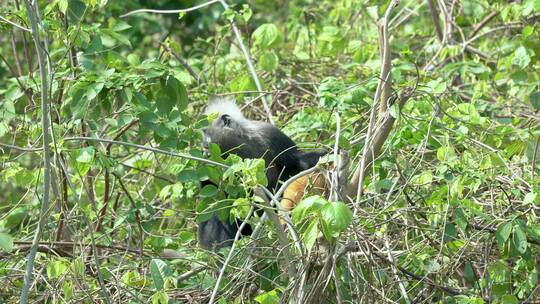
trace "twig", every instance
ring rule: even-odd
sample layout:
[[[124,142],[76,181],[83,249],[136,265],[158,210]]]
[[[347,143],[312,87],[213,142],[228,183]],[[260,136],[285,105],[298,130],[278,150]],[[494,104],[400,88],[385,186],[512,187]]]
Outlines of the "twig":
[[[56,241],[52,242],[41,242],[38,244],[45,245],[55,247],[71,247],[78,246],[91,247],[91,244],[83,244],[75,242],[65,241]],[[111,245],[95,244],[95,246],[99,248],[113,250],[129,252],[139,254],[139,250],[121,246],[115,245]],[[23,245],[27,245],[32,242],[26,241],[14,241],[14,244]],[[145,253],[144,256],[151,256],[151,253]]]
[[[17,75],[15,75],[19,77],[22,76],[22,69],[19,58],[18,54],[17,49],[14,32],[12,30],[11,32],[10,39],[12,50],[13,56],[15,61],[15,65],[17,69]]]
[[[28,148],[16,146],[8,144],[0,143],[0,147],[19,151],[24,152],[36,152],[43,151],[43,149],[42,147],[38,148]]]
[[[144,228],[143,230],[141,219],[140,212],[137,208],[134,200],[129,193],[123,182],[121,177],[116,174],[113,174],[116,178],[120,186],[130,202],[133,209],[134,209],[135,219],[137,223],[139,229],[140,235],[140,245],[139,252],[140,258],[142,258],[144,254]]]
[[[227,165],[214,161],[203,158],[201,158],[182,153],[177,153],[146,146],[125,142],[113,140],[97,138],[87,137],[68,137],[63,139],[65,141],[92,141],[108,143],[126,146],[149,151],[175,157],[198,161],[224,168],[229,168]]]
[[[106,290],[104,280],[102,275],[100,269],[101,269],[96,242],[90,221],[86,213],[82,212],[82,218],[84,223],[88,228],[90,236],[92,253],[95,265],[98,270],[96,273],[101,292],[104,298],[106,303],[110,304],[111,300]],[[73,194],[77,192],[70,178],[68,178],[69,175],[64,160],[63,162],[63,157],[58,157],[57,159],[64,174],[66,178],[66,181],[70,188]],[[76,197],[77,202],[80,207],[81,205],[81,201],[80,197]]]
[[[177,284],[199,273],[207,269],[209,267],[205,266],[200,266],[190,271],[184,273],[176,278],[176,284]]]
[[[180,63],[188,72],[197,82],[199,84],[201,84],[201,80],[200,78],[187,62],[187,61],[175,52],[169,47],[163,43],[160,42],[160,45],[177,59]]]
[[[386,139],[393,124],[393,120],[385,119],[386,111],[390,96],[391,64],[390,50],[388,34],[388,23],[392,9],[398,4],[398,0],[393,0],[388,7],[379,29],[381,49],[381,69],[379,81],[372,106],[366,141],[364,147],[360,164],[357,168],[353,175],[351,186],[349,188],[350,196],[355,197],[355,204],[358,205],[363,192],[362,184],[369,167],[379,152],[382,145]],[[381,121],[380,128],[374,130],[377,121]],[[377,104],[379,103],[379,112],[377,116]],[[385,125],[383,122],[387,122]]]
[[[402,281],[398,275],[397,270],[397,264],[393,255],[392,256],[390,245],[388,239],[388,235],[385,235],[384,244],[387,254],[388,261],[390,262],[392,271],[394,275],[396,281],[397,281],[400,293],[401,293],[403,298],[407,304],[411,303],[411,301],[404,286]]]
[[[120,18],[124,18],[135,14],[144,13],[170,14],[175,14],[191,12],[210,5],[221,1],[219,0],[210,0],[210,1],[191,7],[185,9],[169,10],[147,9],[140,9],[128,12],[128,13],[121,15],[120,14]]]
[[[26,270],[24,276],[24,281],[21,290],[20,304],[27,304],[29,292],[33,279],[33,270],[39,242],[47,217],[49,206],[49,202],[51,170],[51,153],[49,145],[49,116],[48,81],[44,50],[44,46],[42,45],[38,28],[38,18],[35,9],[29,1],[25,0],[25,4],[29,20],[30,20],[32,36],[35,46],[39,66],[41,85],[41,106],[42,116],[41,118],[44,155],[43,156],[44,173],[43,182],[43,193],[37,229],[34,234],[32,245],[27,257]]]
[[[535,181],[535,177],[536,163],[538,150],[540,142],[540,135],[538,135],[533,154],[531,166],[532,166],[532,171],[531,182],[534,183]]]
[[[434,23],[435,29],[436,34],[440,42],[441,40],[442,42],[443,36],[442,31],[439,23],[439,19],[433,0],[427,0],[430,12]]]
[[[208,303],[213,304],[217,295],[222,278],[227,267],[230,262],[234,252],[237,242],[242,234],[242,231],[247,224],[247,220],[251,217],[255,210],[254,206],[251,206],[250,210],[247,215],[245,219],[240,226],[236,234],[232,245],[229,251],[228,255],[221,268],[219,275],[217,279],[210,299]]]
[[[339,177],[340,171],[339,171],[341,167],[339,153],[339,141],[341,130],[341,122],[339,113],[336,111],[335,115],[336,119],[336,137],[334,145],[334,174],[332,174],[331,184],[330,189],[330,193],[329,197],[331,201],[337,201],[340,193],[339,189],[340,187],[340,181]]]
[[[231,22],[231,26],[245,58],[249,70],[257,88],[257,90],[262,92],[263,90],[251,59],[249,52],[245,46],[242,40],[241,34],[236,25],[232,20]],[[272,118],[272,114],[267,101],[264,94],[261,98],[263,105],[264,109],[268,117],[269,122],[273,125],[275,124]],[[230,8],[224,0],[219,0],[225,9]]]
[[[469,36],[469,40],[470,39],[476,36],[477,33],[490,21],[499,14],[499,11],[493,11],[488,15],[480,22],[476,25],[474,26],[473,30]]]
[[[471,37],[466,41],[463,43],[464,47],[467,46],[474,41],[482,37],[490,34],[497,31],[502,30],[506,30],[516,28],[521,28],[524,26],[521,24],[507,24],[505,25],[497,26],[489,29],[484,32],[480,34],[476,34],[475,36]]]
[[[1,20],[19,29],[33,34],[33,31],[20,25],[13,22],[1,16],[0,15],[0,20]]]

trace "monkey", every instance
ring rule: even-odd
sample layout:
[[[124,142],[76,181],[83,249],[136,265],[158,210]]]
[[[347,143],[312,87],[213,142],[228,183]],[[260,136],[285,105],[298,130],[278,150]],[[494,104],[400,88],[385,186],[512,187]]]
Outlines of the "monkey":
[[[290,212],[304,197],[308,193],[311,195],[319,195],[325,197],[329,196],[330,187],[333,187],[334,193],[333,199],[347,199],[348,190],[346,182],[349,170],[349,160],[347,151],[341,151],[333,160],[327,159],[326,162],[322,162],[316,170],[293,181],[285,188],[281,198],[280,204],[283,211]],[[335,174],[336,184],[332,186],[330,179],[330,173]],[[280,223],[285,224],[282,217]]]
[[[302,199],[306,193],[307,189],[312,194],[324,195],[326,191],[327,187],[327,183],[326,178],[322,172],[314,172],[303,176],[293,181],[284,191],[281,199],[280,204],[284,211],[288,212],[292,210]]]
[[[235,154],[243,159],[256,158],[265,159],[268,184],[267,188],[271,193],[275,192],[280,181],[284,181],[295,175],[316,165],[320,157],[328,153],[324,151],[307,152],[299,149],[293,140],[276,127],[266,122],[251,120],[245,117],[233,99],[213,98],[209,102],[204,114],[209,115],[217,112],[218,116],[210,125],[203,130],[202,149],[206,152],[211,143],[217,144],[224,155]],[[215,213],[209,219],[198,224],[198,237],[199,245],[203,248],[216,250],[223,247],[229,247],[232,243],[240,225],[241,221],[237,219],[233,222],[223,221]],[[248,224],[241,232],[242,235],[250,235],[252,231]],[[212,183],[206,180],[202,185]]]

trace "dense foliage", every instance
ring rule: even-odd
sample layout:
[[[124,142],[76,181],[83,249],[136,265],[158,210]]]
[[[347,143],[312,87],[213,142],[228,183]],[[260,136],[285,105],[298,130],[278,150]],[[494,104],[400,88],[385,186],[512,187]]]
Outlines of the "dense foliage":
[[[443,1],[402,0],[391,12],[389,25],[393,96],[410,95],[403,108],[394,103],[387,110],[397,121],[362,186],[364,193],[359,203],[330,201],[320,196],[307,197],[291,215],[302,244],[280,244],[275,222],[249,218],[253,226],[262,223],[260,235],[240,240],[233,251],[207,252],[196,246],[196,223],[217,212],[222,219],[247,216],[252,205],[263,203],[249,196],[253,188],[266,183],[263,160],[223,159],[214,145],[208,159],[227,165],[221,167],[201,160],[201,130],[209,121],[202,113],[210,94],[234,97],[251,119],[268,119],[262,101],[267,100],[276,125],[303,147],[338,147],[348,151],[353,171],[363,150],[381,65],[378,24],[391,1],[320,0],[230,1],[228,10],[219,2],[183,14],[144,13],[120,16],[139,8],[180,9],[204,3],[199,1],[75,0],[36,1],[39,9],[30,14],[23,0],[8,0],[0,6],[0,290],[0,303],[18,303],[32,240],[42,218],[43,224],[30,287],[30,302],[63,303],[208,303],[215,288],[218,303],[429,303],[540,303],[540,167],[540,0],[507,1],[469,0]],[[48,208],[44,209],[43,121],[50,118],[51,192]],[[236,25],[255,65],[263,91],[258,90],[232,26]],[[42,116],[42,78],[38,66],[38,51],[45,52],[46,95],[51,108]],[[35,14],[42,50],[35,47],[30,15]],[[204,179],[219,185],[199,187]]]

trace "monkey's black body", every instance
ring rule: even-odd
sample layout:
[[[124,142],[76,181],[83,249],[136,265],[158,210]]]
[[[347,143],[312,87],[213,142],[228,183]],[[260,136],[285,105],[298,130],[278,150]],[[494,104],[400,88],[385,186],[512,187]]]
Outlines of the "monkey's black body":
[[[219,117],[211,126],[204,130],[203,147],[208,147],[208,143],[216,143],[224,154],[232,153],[244,158],[265,158],[267,169],[268,188],[272,193],[277,189],[279,181],[283,181],[300,172],[316,165],[319,158],[327,152],[305,152],[299,149],[291,139],[277,128],[269,123],[247,120],[241,115],[234,118],[221,112]],[[238,219],[233,223],[221,221],[215,213],[209,220],[200,223],[198,229],[198,237],[200,246],[208,249],[226,247],[231,245],[241,223]],[[241,235],[251,235],[251,228],[246,225]]]

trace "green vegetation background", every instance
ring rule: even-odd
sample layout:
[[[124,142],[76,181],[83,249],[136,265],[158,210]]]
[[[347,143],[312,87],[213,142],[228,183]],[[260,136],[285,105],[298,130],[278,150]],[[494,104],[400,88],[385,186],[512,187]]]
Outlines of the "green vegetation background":
[[[306,298],[316,303],[540,303],[540,220],[540,150],[540,0],[506,1],[468,0],[456,1],[401,1],[392,12],[389,25],[393,93],[414,92],[403,108],[391,104],[389,114],[398,119],[381,153],[364,184],[365,194],[359,205],[342,205],[314,197],[292,216],[305,250],[301,252],[291,245],[292,261],[285,261],[272,223],[266,222],[258,239],[241,239],[218,287],[217,275],[229,250],[211,254],[196,247],[196,222],[216,211],[223,217],[245,217],[250,209],[249,189],[265,182],[262,163],[229,158],[224,162],[233,168],[225,170],[202,162],[117,144],[84,140],[79,137],[101,138],[142,145],[201,158],[201,130],[208,122],[201,113],[210,94],[225,94],[237,100],[251,119],[267,119],[258,91],[230,23],[234,20],[250,53],[276,124],[303,147],[333,147],[336,139],[355,165],[362,150],[380,68],[378,23],[390,1],[318,0],[230,1],[227,11],[219,2],[186,14],[137,14],[126,17],[120,16],[139,8],[180,9],[203,3],[198,1],[72,0],[39,1],[40,33],[48,42],[50,112],[53,158],[50,208],[42,214],[43,174],[40,79],[35,48],[29,31],[29,16],[22,1],[10,0],[0,6],[0,207],[0,303],[18,303],[30,245],[40,217],[45,221],[34,269],[29,302],[62,303],[207,303],[216,288],[218,303],[293,303]],[[284,269],[288,262],[301,266],[296,277],[290,277]],[[199,182],[208,178],[221,186],[200,188]],[[219,152],[213,150],[212,159],[220,161]],[[338,113],[341,132],[336,137]],[[224,200],[223,190],[232,195]]]

